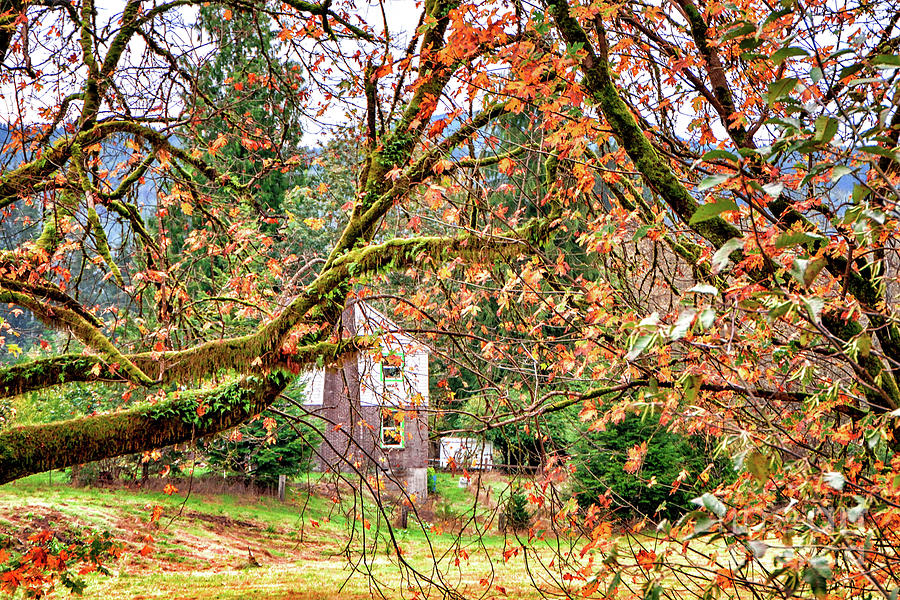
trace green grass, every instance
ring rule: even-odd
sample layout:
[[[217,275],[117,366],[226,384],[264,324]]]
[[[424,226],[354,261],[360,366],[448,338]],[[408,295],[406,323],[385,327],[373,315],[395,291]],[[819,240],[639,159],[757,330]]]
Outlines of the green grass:
[[[359,504],[370,526],[344,515],[353,505],[352,494],[345,494],[344,503],[336,506],[330,497],[292,493],[285,504],[274,498],[192,494],[185,499],[183,489],[173,496],[140,490],[70,487],[62,473],[53,473],[52,485],[47,474],[33,476],[0,487],[0,514],[5,516],[2,527],[8,533],[44,525],[49,518],[59,528],[109,530],[128,550],[112,568],[114,577],[88,576],[89,586],[84,597],[111,600],[122,598],[351,598],[371,598],[373,581],[379,583],[391,599],[410,596],[399,592],[407,585],[386,525],[371,498]],[[408,530],[394,529],[394,536],[408,565],[455,588],[468,590],[467,595],[480,596],[485,590],[480,581],[494,572],[507,590],[515,590],[518,598],[537,595],[524,575],[524,564],[520,557],[506,562],[499,560],[506,540],[495,531],[475,536],[471,525],[461,537],[450,526],[442,533],[427,522],[418,523],[411,517]],[[438,484],[440,497],[458,511],[471,514],[475,500],[470,491],[458,487],[458,476],[440,473]],[[154,556],[145,559],[137,553],[147,535],[153,536]],[[152,505],[164,506],[164,513],[157,526],[149,523]],[[365,570],[354,572],[349,565],[365,558]],[[250,552],[262,566],[248,569]],[[490,512],[490,507],[478,506],[479,516]],[[460,566],[454,563],[462,555]]]

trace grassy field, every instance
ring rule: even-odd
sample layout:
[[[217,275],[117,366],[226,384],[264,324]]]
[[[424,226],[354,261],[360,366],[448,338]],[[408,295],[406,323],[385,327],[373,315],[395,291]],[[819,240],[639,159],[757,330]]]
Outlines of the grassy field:
[[[190,599],[263,598],[327,598],[412,597],[415,590],[436,592],[438,587],[419,588],[408,569],[417,569],[425,578],[451,586],[467,596],[537,597],[538,593],[527,576],[521,554],[505,559],[501,558],[508,539],[487,522],[495,508],[503,481],[491,481],[491,495],[481,490],[477,504],[472,491],[457,487],[458,476],[439,474],[438,495],[422,514],[434,520],[421,523],[412,518],[406,531],[395,529],[395,540],[403,555],[400,561],[373,502],[353,503],[345,495],[337,502],[312,484],[313,493],[297,491],[284,503],[269,497],[175,493],[171,496],[142,490],[70,487],[61,473],[54,473],[52,483],[47,473],[0,487],[0,534],[21,538],[48,528],[70,537],[89,530],[110,531],[126,550],[112,567],[113,577],[89,576],[85,598],[119,599],[180,598]],[[164,513],[157,524],[149,521],[154,505],[162,505]],[[473,513],[483,522],[481,535],[475,535]],[[140,551],[148,543],[154,552],[142,557]],[[350,505],[362,513],[356,519],[347,511]],[[457,530],[466,524],[467,530],[460,536]]]

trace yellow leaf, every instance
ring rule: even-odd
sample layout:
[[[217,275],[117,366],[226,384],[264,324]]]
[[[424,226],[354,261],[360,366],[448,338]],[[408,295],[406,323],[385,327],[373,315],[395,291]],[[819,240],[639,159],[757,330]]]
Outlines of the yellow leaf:
[[[323,219],[319,218],[306,218],[303,222],[309,227],[314,230],[319,230],[323,228],[325,223]]]
[[[214,155],[222,148],[227,144],[227,137],[221,132],[217,137],[209,146],[209,154]]]

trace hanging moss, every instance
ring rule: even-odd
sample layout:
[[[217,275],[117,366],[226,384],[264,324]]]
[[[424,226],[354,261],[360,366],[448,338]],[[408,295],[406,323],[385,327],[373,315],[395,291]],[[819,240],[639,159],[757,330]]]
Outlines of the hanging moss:
[[[197,439],[232,427],[263,411],[290,382],[291,376],[280,372],[267,377],[249,377],[223,385],[209,391],[186,393],[172,393],[167,400],[154,404],[144,404],[125,411],[38,425],[16,427],[0,432],[0,484],[28,475],[105,458],[140,452]]]
[[[246,347],[241,347],[241,338],[237,340],[216,341],[190,350],[128,355],[128,359],[145,372],[159,373],[152,386],[198,381],[218,372],[259,373],[261,368],[252,364],[254,357]],[[49,358],[39,359],[0,369],[0,397],[6,397],[74,382],[105,381],[130,381],[122,368],[115,368],[100,357],[75,354],[68,354]],[[300,367],[322,361],[326,364],[336,363],[346,353],[375,344],[372,338],[363,336],[335,343],[321,342],[299,346],[289,355],[272,355],[263,365],[270,370],[298,371]]]
[[[60,194],[58,204],[55,210],[51,210],[47,215],[41,234],[35,242],[35,247],[45,252],[49,255],[52,255],[61,241],[59,233],[59,220],[71,217],[78,200],[69,190],[65,190]]]
[[[16,365],[0,370],[0,396],[9,397],[70,382],[88,381],[92,378],[112,380],[122,377],[117,375],[98,357],[68,354],[45,359],[40,359]]]
[[[95,241],[96,246],[98,253],[107,265],[112,273],[116,281],[120,285],[125,285],[119,268],[112,257],[105,231],[100,221],[99,216],[94,207],[88,208],[88,218]]]

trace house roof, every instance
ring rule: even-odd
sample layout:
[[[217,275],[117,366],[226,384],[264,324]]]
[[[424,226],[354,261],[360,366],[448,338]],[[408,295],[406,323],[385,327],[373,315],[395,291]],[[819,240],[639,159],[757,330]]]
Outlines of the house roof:
[[[379,335],[387,346],[399,346],[403,348],[404,353],[422,353],[431,354],[432,350],[428,345],[417,338],[407,333],[394,321],[364,301],[359,301],[354,304],[354,318],[357,335]]]

